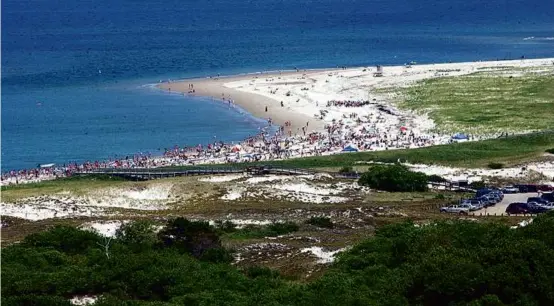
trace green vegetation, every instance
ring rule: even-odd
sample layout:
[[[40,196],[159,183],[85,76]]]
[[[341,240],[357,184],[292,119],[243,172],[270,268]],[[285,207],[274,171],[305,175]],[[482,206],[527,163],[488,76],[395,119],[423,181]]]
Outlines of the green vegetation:
[[[65,191],[69,191],[75,194],[80,195],[84,194],[93,189],[105,187],[112,187],[121,184],[130,184],[123,179],[118,177],[113,177],[106,175],[97,175],[93,176],[77,176],[39,182],[26,184],[6,186],[1,186],[2,198],[3,201],[10,201],[14,199],[25,197],[36,196],[44,194],[51,194]]]
[[[306,224],[308,224],[322,228],[328,228],[330,229],[334,228],[334,224],[329,217],[311,217],[310,219],[306,220]]]
[[[291,233],[299,230],[299,226],[293,222],[276,222],[266,225],[248,225],[240,229],[227,227],[226,232],[228,233],[227,238],[232,239],[240,239],[240,240],[261,238],[268,237],[274,237]]]
[[[465,76],[447,77],[424,80],[402,92],[403,101],[398,106],[429,114],[437,124],[438,130],[449,133],[464,132],[476,135],[503,132],[511,132],[534,131],[551,129],[554,124],[554,78],[552,74],[545,75],[525,73],[521,76],[496,75],[490,73],[477,73]]]
[[[358,182],[359,185],[366,186],[379,190],[395,192],[412,192],[416,191],[421,192],[427,191],[428,176],[423,173],[410,171],[407,167],[400,164],[396,164],[394,165],[377,165],[370,168],[367,172],[363,173]]]
[[[504,168],[504,165],[502,163],[498,163],[492,162],[488,164],[488,168],[493,169],[500,169]]]
[[[442,182],[446,182],[448,181],[444,178],[438,175],[429,175],[427,178],[428,181],[431,182],[441,183]]]
[[[470,182],[469,187],[471,187],[473,189],[480,189],[485,188],[488,186],[482,181],[475,181],[471,183]]]
[[[545,150],[546,153],[554,154],[554,148],[549,149]]]
[[[350,173],[354,172],[353,167],[349,166],[345,166],[345,167],[340,168],[338,172],[341,173]]]
[[[513,230],[502,224],[461,221],[436,222],[433,226],[415,226],[410,222],[386,226],[377,231],[374,238],[367,239],[339,256],[337,261],[319,278],[308,283],[299,283],[287,280],[272,270],[261,267],[251,267],[240,270],[229,263],[227,254],[218,244],[217,230],[201,222],[192,222],[182,219],[169,221],[165,230],[156,235],[147,224],[131,225],[119,232],[117,238],[110,241],[94,233],[63,226],[29,236],[19,243],[4,248],[2,256],[2,278],[1,298],[2,305],[68,305],[71,297],[88,295],[100,297],[95,305],[286,305],[454,305],[554,305],[554,236],[550,234],[554,224],[554,212],[538,217],[526,227]]]

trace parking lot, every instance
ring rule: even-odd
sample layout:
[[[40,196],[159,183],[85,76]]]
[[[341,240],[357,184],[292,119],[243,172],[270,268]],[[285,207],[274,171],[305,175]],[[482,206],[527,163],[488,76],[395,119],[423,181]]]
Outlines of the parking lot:
[[[510,203],[519,202],[527,202],[527,198],[539,195],[535,192],[532,193],[525,193],[509,194],[505,194],[503,200],[495,205],[472,212],[471,215],[487,215],[485,214],[494,215],[501,215],[505,214],[506,209]]]

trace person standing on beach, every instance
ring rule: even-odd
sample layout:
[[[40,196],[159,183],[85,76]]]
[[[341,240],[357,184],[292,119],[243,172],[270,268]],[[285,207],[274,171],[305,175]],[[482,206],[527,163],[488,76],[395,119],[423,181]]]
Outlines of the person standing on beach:
[[[268,107],[266,105],[265,110],[265,112],[268,112]]]

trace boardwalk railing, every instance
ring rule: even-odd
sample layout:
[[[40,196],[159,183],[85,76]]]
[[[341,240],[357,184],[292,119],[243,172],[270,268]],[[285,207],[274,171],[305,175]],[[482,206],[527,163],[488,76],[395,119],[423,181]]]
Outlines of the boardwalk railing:
[[[76,172],[75,175],[103,175],[116,176],[136,180],[146,180],[173,177],[202,175],[229,174],[247,173],[256,175],[257,174],[293,175],[311,175],[318,172],[304,169],[288,168],[205,168],[178,170],[158,168],[158,169],[141,168],[131,169],[123,169],[109,168],[107,169],[98,169],[87,171]]]

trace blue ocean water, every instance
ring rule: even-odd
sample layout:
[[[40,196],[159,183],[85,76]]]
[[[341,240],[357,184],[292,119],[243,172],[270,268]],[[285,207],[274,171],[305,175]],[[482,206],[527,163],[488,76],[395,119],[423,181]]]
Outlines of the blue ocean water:
[[[237,141],[256,133],[262,122],[240,111],[211,100],[164,93],[145,85],[164,79],[252,72],[266,70],[385,64],[401,64],[413,60],[419,63],[520,58],[554,57],[554,0],[444,0],[317,0],[215,0],[163,1],[118,0],[51,1],[45,0],[3,0],[2,5],[2,171],[36,166],[41,163],[96,160],[142,152],[156,153],[175,145],[192,145],[217,139]]]

